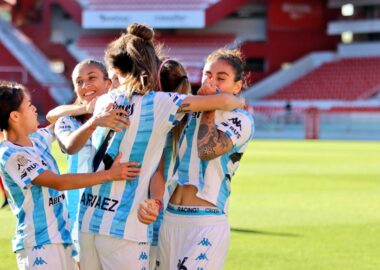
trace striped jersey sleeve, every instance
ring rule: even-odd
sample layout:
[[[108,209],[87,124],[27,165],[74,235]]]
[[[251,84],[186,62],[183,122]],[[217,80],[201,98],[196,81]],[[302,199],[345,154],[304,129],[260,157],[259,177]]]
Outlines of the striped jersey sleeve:
[[[25,188],[37,177],[46,170],[46,167],[42,164],[42,160],[38,160],[35,156],[28,155],[24,152],[18,151],[8,151],[3,155],[6,159],[4,166],[4,169],[17,184],[21,188]]]

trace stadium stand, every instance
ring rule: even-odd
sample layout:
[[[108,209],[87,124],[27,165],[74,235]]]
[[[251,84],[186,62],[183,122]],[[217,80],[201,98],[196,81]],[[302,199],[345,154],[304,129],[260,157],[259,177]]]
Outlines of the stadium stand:
[[[377,73],[380,68],[380,57],[368,57],[364,58],[349,58],[331,62],[322,65],[299,79],[269,95],[264,98],[264,100],[340,100],[351,101],[361,99],[367,99],[379,92],[380,92],[380,78]]]
[[[184,0],[180,1],[172,0],[166,0],[162,1],[158,0],[144,0],[146,1],[130,0],[123,1],[113,0],[109,1],[105,0],[79,0],[83,7],[87,9],[94,10],[118,10],[122,9],[131,10],[199,10],[204,9],[213,4],[219,1],[217,0]]]
[[[234,41],[234,36],[229,34],[219,35],[221,34],[211,34],[203,35],[198,34],[178,35],[160,35],[157,41],[165,43],[164,52],[168,57],[179,59],[184,65],[186,67],[190,77],[190,81],[197,84],[200,83],[201,77],[201,70],[203,66],[204,59],[209,53],[218,48],[223,47]],[[104,50],[108,43],[118,36],[112,35],[91,35],[85,34],[80,36],[70,48],[71,51],[79,61],[85,58],[94,58],[102,60],[104,55]]]

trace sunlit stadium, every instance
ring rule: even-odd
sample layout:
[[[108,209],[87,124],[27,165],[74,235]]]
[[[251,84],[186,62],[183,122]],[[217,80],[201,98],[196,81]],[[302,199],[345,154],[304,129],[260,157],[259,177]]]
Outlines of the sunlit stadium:
[[[254,136],[242,158],[236,174],[232,177],[228,216],[231,229],[231,238],[224,270],[320,270],[380,270],[379,251],[380,221],[380,0],[177,0],[140,0],[0,0],[0,80],[15,81],[24,85],[30,90],[33,104],[37,107],[39,121],[42,127],[49,125],[45,114],[58,105],[70,104],[76,99],[70,75],[78,62],[88,58],[104,61],[104,53],[108,44],[118,38],[130,24],[136,22],[149,25],[156,31],[155,42],[161,46],[163,54],[182,63],[186,69],[194,94],[202,86],[202,71],[207,55],[219,48],[240,48],[245,57],[248,86],[242,93],[247,105],[246,109],[253,117],[255,124]],[[15,233],[16,218],[6,201],[6,193],[1,185],[0,201],[0,269],[17,269],[16,257],[12,250],[11,241]],[[61,173],[67,173],[67,161],[57,142],[53,142],[52,153],[57,162]]]

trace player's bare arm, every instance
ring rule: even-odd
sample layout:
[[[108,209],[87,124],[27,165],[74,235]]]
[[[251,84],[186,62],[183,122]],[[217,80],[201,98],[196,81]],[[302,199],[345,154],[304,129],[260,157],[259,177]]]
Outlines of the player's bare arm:
[[[199,158],[203,160],[211,160],[216,158],[228,152],[233,149],[233,144],[230,138],[223,132],[217,129],[215,125],[215,111],[211,111],[209,112],[204,112],[202,115],[197,138],[198,154]]]
[[[190,95],[185,98],[182,103],[179,107],[177,112],[180,113],[197,112],[215,110],[230,110],[244,108],[245,104],[245,101],[231,94],[221,93],[222,94],[198,96],[200,95],[194,96]]]

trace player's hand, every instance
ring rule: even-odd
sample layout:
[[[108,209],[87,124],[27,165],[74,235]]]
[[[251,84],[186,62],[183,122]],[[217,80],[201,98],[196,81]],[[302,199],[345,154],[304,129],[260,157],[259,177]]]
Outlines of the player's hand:
[[[96,97],[94,98],[89,102],[85,105],[85,109],[86,113],[91,114],[94,112],[95,105],[98,98],[99,97]]]
[[[206,78],[202,83],[201,87],[200,88],[197,93],[197,95],[211,95],[220,93],[220,91],[212,81],[208,78]]]
[[[157,218],[159,214],[160,209],[160,205],[153,199],[145,199],[143,203],[140,203],[138,210],[138,217],[139,221],[143,223],[148,225],[153,223]]]
[[[121,109],[112,109],[113,104],[109,104],[103,112],[90,118],[90,123],[93,128],[95,128],[98,126],[109,128],[117,132],[121,132],[124,128],[128,128],[130,123],[128,118],[128,114],[125,110]]]
[[[138,162],[128,162],[122,163],[120,162],[122,155],[120,152],[117,157],[115,159],[111,167],[108,171],[109,171],[110,177],[111,179],[116,181],[119,180],[136,180],[136,177],[140,175],[140,171],[139,164]]]

